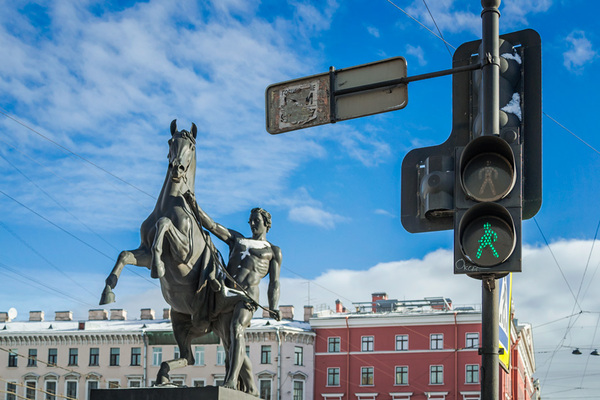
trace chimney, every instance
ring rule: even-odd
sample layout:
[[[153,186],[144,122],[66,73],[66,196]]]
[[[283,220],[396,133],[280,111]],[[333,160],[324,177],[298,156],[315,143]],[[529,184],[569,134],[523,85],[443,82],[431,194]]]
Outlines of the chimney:
[[[291,320],[293,320],[294,314],[294,306],[292,305],[281,305],[279,308],[281,312],[282,319]]]
[[[73,319],[73,315],[72,311],[56,311],[55,314],[55,321],[72,321]]]
[[[10,322],[11,320],[11,318],[9,318],[8,312],[3,311],[1,312],[0,313],[0,322]]]
[[[149,308],[143,308],[145,309],[141,309],[141,314],[140,319],[143,320],[154,320],[155,318],[155,312],[153,309]]]
[[[379,300],[386,300],[389,298],[388,297],[387,293],[383,292],[379,292],[377,293],[372,293],[372,312],[375,313],[377,312],[377,306],[376,302]]]
[[[108,318],[108,311],[103,309],[91,309],[89,310],[88,319],[91,320],[107,320]]]
[[[342,303],[338,298],[335,302],[335,312],[337,313],[341,313],[345,312],[345,308]]]
[[[163,311],[163,319],[170,319],[170,312],[171,312],[170,308],[164,308]]]
[[[309,322],[309,321],[312,316],[314,312],[314,307],[310,305],[306,305],[305,307],[304,305],[304,322]]]
[[[126,320],[127,318],[127,314],[126,310],[122,309],[111,309],[110,312],[110,320]]]
[[[30,311],[29,314],[29,321],[44,321],[44,311]]]

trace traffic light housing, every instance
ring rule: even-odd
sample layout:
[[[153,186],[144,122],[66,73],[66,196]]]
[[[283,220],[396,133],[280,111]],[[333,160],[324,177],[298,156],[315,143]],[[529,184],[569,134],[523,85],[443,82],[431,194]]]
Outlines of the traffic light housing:
[[[541,39],[534,30],[525,30],[500,36],[500,118],[499,135],[491,135],[482,131],[480,99],[481,70],[453,74],[453,124],[451,136],[441,145],[411,150],[402,163],[402,193],[401,220],[406,230],[412,233],[453,229],[455,233],[454,260],[454,272],[477,276],[483,274],[502,274],[521,271],[521,220],[533,217],[541,206],[542,193],[541,172]],[[481,40],[462,44],[453,55],[453,69],[481,63],[480,54]]]

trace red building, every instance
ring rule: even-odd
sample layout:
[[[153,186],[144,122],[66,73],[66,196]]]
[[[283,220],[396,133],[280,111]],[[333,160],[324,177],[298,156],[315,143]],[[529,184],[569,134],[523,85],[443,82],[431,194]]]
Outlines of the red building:
[[[408,301],[390,300],[385,293],[374,293],[371,302],[355,303],[355,311],[348,313],[338,300],[335,311],[316,313],[309,321],[316,334],[315,349],[315,400],[473,400],[480,399],[480,358],[479,353],[481,330],[481,311],[476,307],[453,307],[450,299],[436,298]],[[501,381],[501,399],[537,399],[531,376],[534,368],[534,361],[530,327],[520,327],[522,335],[513,327],[511,362],[508,371],[500,367]]]

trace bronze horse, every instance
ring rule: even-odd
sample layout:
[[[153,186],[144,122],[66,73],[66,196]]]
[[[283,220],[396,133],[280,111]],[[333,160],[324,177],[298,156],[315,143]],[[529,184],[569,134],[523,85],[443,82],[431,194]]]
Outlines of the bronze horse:
[[[191,346],[192,339],[203,335],[214,329],[221,336],[225,333],[221,326],[224,322],[217,321],[214,302],[220,303],[218,308],[223,312],[230,307],[221,300],[215,300],[214,294],[220,290],[221,286],[217,279],[216,256],[217,252],[208,233],[199,226],[183,196],[188,191],[194,193],[196,167],[195,141],[197,134],[197,127],[193,123],[190,132],[185,130],[177,131],[176,120],[173,120],[170,127],[172,137],[169,141],[168,170],[154,210],[142,224],[140,229],[141,243],[137,249],[121,252],[115,265],[107,279],[99,305],[115,302],[115,296],[112,292],[125,265],[134,265],[148,268],[151,272],[151,277],[159,279],[161,290],[165,300],[171,307],[171,319],[175,338],[180,350],[180,358],[162,363],[155,383],[160,384],[169,383],[168,370],[195,364]],[[240,299],[231,296],[227,303]],[[222,338],[225,344],[228,342],[227,338]]]

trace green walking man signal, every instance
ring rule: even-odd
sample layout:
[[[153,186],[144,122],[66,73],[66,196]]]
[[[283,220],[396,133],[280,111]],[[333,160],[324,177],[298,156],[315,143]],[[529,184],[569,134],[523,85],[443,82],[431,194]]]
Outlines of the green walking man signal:
[[[499,258],[499,255],[494,247],[493,243],[498,239],[497,233],[492,230],[490,223],[486,222],[484,225],[484,233],[478,241],[480,244],[476,254],[476,258],[479,259],[481,258],[482,252],[486,247],[489,247],[493,253],[494,257]]]

